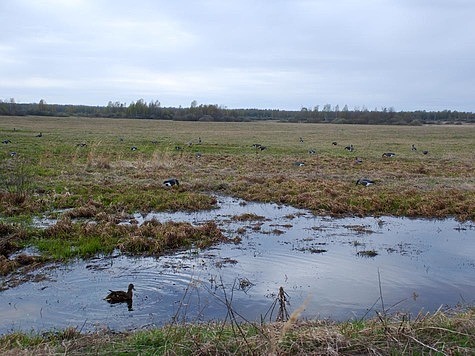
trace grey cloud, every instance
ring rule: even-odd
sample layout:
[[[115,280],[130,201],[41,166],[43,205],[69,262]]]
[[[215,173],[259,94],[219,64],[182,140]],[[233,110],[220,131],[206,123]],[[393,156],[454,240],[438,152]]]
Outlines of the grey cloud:
[[[38,2],[6,0],[0,3],[0,19],[2,34],[0,41],[0,97],[32,102],[44,98],[47,102],[104,105],[110,100],[132,101],[141,98],[148,100],[157,99],[167,106],[189,105],[192,100],[232,107],[264,107],[296,109],[327,103],[353,106],[380,107],[393,107],[397,110],[441,110],[446,109],[471,111],[475,109],[471,94],[475,92],[474,57],[475,29],[470,17],[475,11],[475,4],[470,1],[390,1],[366,2],[345,0],[335,1],[182,1],[178,2],[138,0],[133,3],[126,1],[51,0]]]

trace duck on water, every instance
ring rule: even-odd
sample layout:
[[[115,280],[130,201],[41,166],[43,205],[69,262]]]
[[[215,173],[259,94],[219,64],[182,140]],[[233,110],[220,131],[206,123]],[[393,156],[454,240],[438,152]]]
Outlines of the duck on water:
[[[133,294],[132,290],[136,290],[135,289],[133,284],[129,284],[127,292],[123,291],[116,291],[108,290],[111,292],[104,298],[108,303],[113,304],[122,303],[126,303],[128,308],[128,311],[133,311]]]

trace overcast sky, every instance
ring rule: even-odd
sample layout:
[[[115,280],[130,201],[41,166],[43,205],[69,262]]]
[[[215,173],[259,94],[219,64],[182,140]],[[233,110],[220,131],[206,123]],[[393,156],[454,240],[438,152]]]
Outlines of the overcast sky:
[[[454,110],[475,112],[475,0],[232,0],[175,0],[0,0],[0,99],[30,103],[44,99],[47,103],[105,105],[110,101],[128,103],[142,98],[146,101],[157,100],[164,106],[189,106],[194,99],[200,104],[216,104],[230,108],[268,108],[297,110],[327,104],[370,109],[386,107],[400,110]]]

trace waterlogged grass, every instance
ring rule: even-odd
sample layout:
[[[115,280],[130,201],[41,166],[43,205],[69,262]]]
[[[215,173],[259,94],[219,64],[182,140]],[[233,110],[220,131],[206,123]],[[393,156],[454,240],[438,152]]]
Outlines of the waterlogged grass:
[[[451,312],[438,312],[434,314],[418,315],[412,321],[406,314],[392,317],[380,317],[369,320],[337,323],[328,321],[309,321],[301,322],[292,317],[288,322],[282,323],[253,324],[249,323],[236,324],[216,323],[181,325],[171,324],[161,328],[124,333],[110,333],[102,331],[97,333],[83,334],[72,328],[63,331],[47,333],[42,335],[15,333],[0,337],[0,352],[12,354],[37,353],[47,355],[60,354],[120,354],[141,355],[145,354],[164,355],[183,355],[206,354],[232,355],[307,354],[332,355],[383,354],[415,354],[470,355],[475,352],[475,311],[471,309],[467,311]]]
[[[66,212],[57,223],[45,229],[25,227],[8,223],[0,223],[0,276],[6,276],[23,270],[27,271],[52,261],[63,261],[75,258],[88,258],[98,255],[109,255],[115,250],[121,250],[124,254],[158,256],[181,249],[190,247],[205,248],[217,243],[228,241],[215,223],[211,222],[196,226],[183,222],[169,222],[161,223],[154,220],[148,221],[141,225],[135,224],[118,224],[118,218],[101,212],[96,213],[92,208],[83,209],[77,208]],[[35,256],[17,253],[27,246],[36,248],[41,255]],[[3,280],[0,289],[11,283],[22,280],[15,277],[12,281]],[[87,216],[95,219],[83,219]],[[73,221],[72,217],[81,219]]]
[[[67,218],[40,232],[40,236],[30,241],[32,245],[36,246],[43,254],[57,260],[63,260],[75,257],[86,258],[99,254],[110,254],[113,250],[118,249],[125,253],[133,255],[149,255],[158,256],[179,249],[193,247],[204,248],[219,242],[228,241],[213,221],[199,226],[194,226],[188,223],[180,222],[169,222],[161,223],[154,220],[146,222],[140,226],[136,224],[120,225],[110,221],[88,222],[73,222]]]

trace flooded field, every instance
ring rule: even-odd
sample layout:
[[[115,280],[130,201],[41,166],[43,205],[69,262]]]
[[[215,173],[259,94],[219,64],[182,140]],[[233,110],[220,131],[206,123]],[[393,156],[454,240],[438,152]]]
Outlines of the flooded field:
[[[329,318],[341,320],[371,316],[377,311],[417,313],[436,310],[441,306],[475,302],[475,226],[470,222],[460,223],[452,219],[434,220],[387,217],[345,218],[316,217],[307,211],[274,204],[250,203],[227,197],[218,197],[220,208],[210,211],[191,213],[160,213],[134,216],[134,220],[123,223],[141,223],[149,219],[183,221],[199,224],[208,220],[216,221],[228,237],[235,240],[206,250],[193,249],[158,258],[128,257],[120,254],[62,265],[50,265],[34,272],[36,282],[29,282],[0,292],[0,332],[60,329],[71,326],[83,331],[100,329],[129,330],[158,326],[172,322],[218,320],[229,318],[229,308],[233,310],[238,321],[276,320],[277,307],[273,309],[280,286],[287,292],[289,313],[304,305],[301,318]],[[130,282],[136,286],[131,310],[125,304],[109,304],[103,300],[110,290],[125,290]],[[39,220],[38,225],[47,225],[53,221]]]

